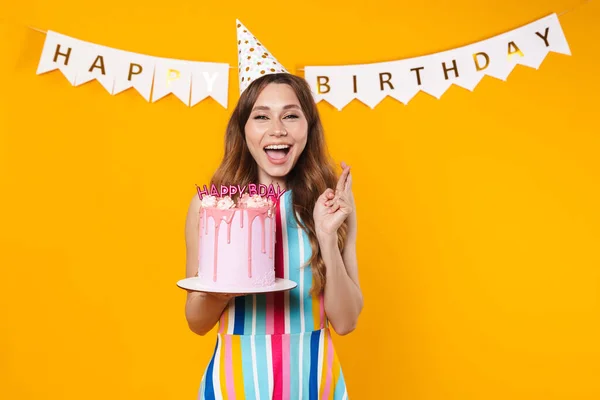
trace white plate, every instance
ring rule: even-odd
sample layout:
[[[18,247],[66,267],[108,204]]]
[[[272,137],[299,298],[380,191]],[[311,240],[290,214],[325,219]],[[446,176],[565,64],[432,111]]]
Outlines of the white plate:
[[[201,283],[200,278],[196,277],[183,279],[177,282],[177,286],[183,289],[195,291],[217,293],[242,293],[246,294],[263,293],[283,291],[290,290],[296,287],[297,283],[289,279],[275,278],[275,282],[273,285],[266,287],[259,287],[237,288],[236,287],[235,292],[230,288],[224,288],[222,289],[207,285]]]

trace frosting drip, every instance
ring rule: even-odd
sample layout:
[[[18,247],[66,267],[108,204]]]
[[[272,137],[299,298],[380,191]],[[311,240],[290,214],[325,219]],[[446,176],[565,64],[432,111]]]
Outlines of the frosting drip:
[[[251,278],[252,276],[252,269],[251,262],[252,252],[251,254],[252,246],[252,226],[254,219],[258,217],[261,223],[261,238],[262,252],[265,253],[264,245],[265,239],[265,221],[267,210],[260,209],[256,209],[248,208],[246,210],[248,214],[248,277]]]

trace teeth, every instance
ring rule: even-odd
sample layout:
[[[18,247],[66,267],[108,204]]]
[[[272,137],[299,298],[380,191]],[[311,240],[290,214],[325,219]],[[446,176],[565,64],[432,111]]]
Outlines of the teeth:
[[[265,147],[265,151],[267,149],[277,150],[282,149],[286,149],[290,147],[289,145],[270,145]]]

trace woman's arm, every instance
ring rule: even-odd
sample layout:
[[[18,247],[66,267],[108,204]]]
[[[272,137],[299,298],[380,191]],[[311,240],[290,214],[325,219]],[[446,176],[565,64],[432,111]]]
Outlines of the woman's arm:
[[[187,297],[185,307],[185,315],[189,328],[195,333],[199,335],[205,335],[215,326],[232,295],[226,295],[220,296],[202,292],[187,291]],[[186,250],[186,278],[193,277],[197,274],[198,268],[198,238],[199,232],[198,225],[199,221],[200,199],[196,194],[191,202],[187,213],[185,230]]]
[[[348,334],[354,330],[363,307],[363,296],[359,284],[356,251],[356,214],[354,209],[348,217],[348,233],[343,251],[341,254],[337,244],[337,235],[321,235],[318,239],[320,248],[326,267],[326,283],[324,295],[324,305],[327,316],[336,332],[341,335]]]

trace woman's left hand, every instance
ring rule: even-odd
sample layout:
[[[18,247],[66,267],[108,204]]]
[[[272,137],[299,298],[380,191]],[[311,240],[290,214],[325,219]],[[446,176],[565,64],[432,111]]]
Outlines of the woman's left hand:
[[[337,230],[342,224],[354,211],[354,200],[351,187],[352,181],[352,177],[350,174],[350,167],[342,162],[343,171],[338,181],[335,191],[331,188],[326,189],[319,197],[313,211],[313,215],[317,237],[337,236]]]

